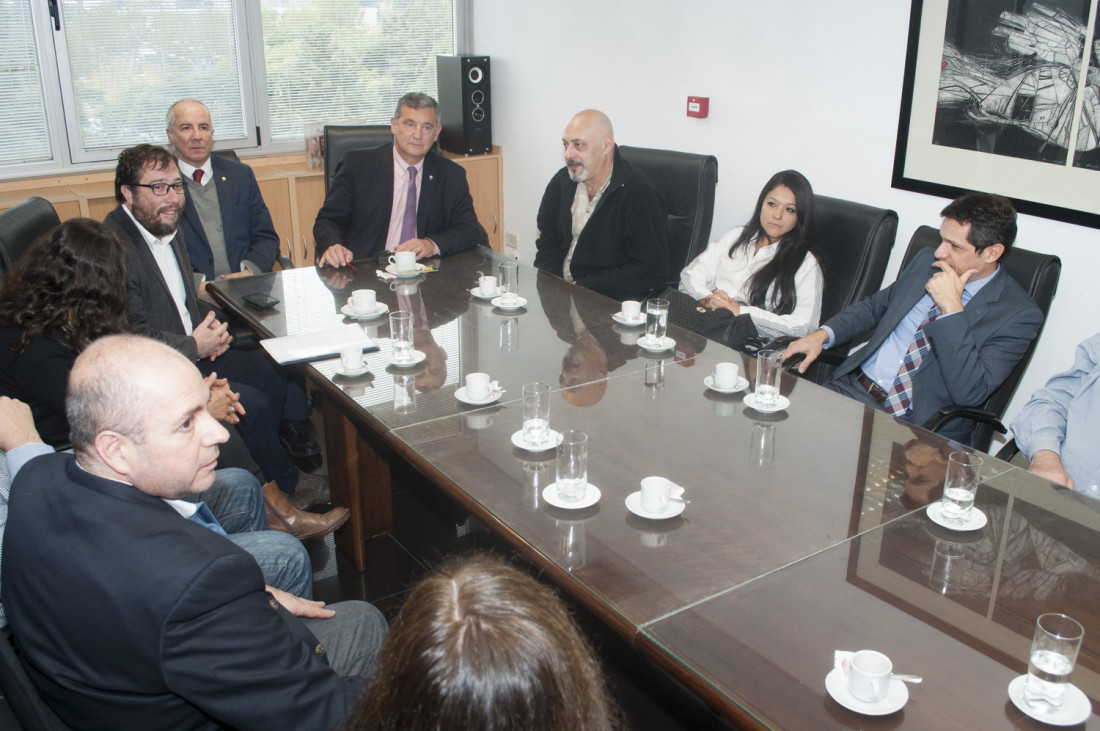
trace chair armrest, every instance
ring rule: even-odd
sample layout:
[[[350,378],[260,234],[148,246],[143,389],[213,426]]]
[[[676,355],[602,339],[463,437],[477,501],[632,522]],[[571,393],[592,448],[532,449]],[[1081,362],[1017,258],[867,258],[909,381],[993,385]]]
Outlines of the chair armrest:
[[[276,258],[276,262],[279,266],[281,270],[289,270],[295,268],[293,263],[291,259],[287,256],[283,254],[279,254]]]
[[[950,405],[940,408],[938,412],[927,420],[923,425],[924,428],[937,433],[945,425],[956,418],[964,418],[990,424],[996,432],[1002,434],[1006,433],[1007,429],[994,414],[980,408],[955,405]]]
[[[1014,456],[1020,453],[1020,449],[1015,439],[1011,439],[1000,449],[996,455],[996,458],[1007,462],[1011,460]]]

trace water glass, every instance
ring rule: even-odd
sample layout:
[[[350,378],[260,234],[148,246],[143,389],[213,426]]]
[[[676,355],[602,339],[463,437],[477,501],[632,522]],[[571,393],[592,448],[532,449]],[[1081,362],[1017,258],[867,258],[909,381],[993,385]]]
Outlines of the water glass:
[[[783,352],[779,350],[760,350],[757,354],[757,363],[756,382],[754,396],[757,405],[767,408],[776,405],[778,401],[780,376]]]
[[[566,430],[557,448],[557,460],[556,485],[559,498],[562,502],[577,502],[584,498],[588,484],[587,473],[588,437],[584,432],[576,430]]]
[[[1039,707],[1044,704],[1055,709],[1061,707],[1068,682],[1074,667],[1084,634],[1083,627],[1076,621],[1066,615],[1057,613],[1046,613],[1038,617],[1030,651],[1027,680],[1023,692],[1024,699],[1029,705]]]
[[[518,267],[518,262],[509,260],[500,263],[498,270],[498,283],[502,301],[505,305],[510,305],[515,302],[518,294],[518,280],[519,276]]]
[[[411,363],[414,358],[412,322],[412,313],[407,311],[399,310],[389,314],[393,358],[395,363]]]
[[[665,299],[648,299],[646,305],[646,337],[647,341],[654,344],[664,340],[666,336],[669,305],[669,301]]]
[[[523,386],[523,437],[525,442],[530,445],[541,445],[546,441],[549,430],[550,385],[541,383],[531,383]]]
[[[969,520],[979,482],[981,468],[983,461],[981,457],[963,452],[954,452],[949,455],[941,504],[942,514],[944,521],[957,525],[965,525]]]

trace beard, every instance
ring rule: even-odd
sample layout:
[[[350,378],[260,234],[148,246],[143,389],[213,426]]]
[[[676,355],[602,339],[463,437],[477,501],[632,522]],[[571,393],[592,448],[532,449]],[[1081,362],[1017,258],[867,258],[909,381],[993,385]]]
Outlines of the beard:
[[[572,161],[567,161],[567,168],[569,176],[573,182],[581,183],[586,181],[590,177],[590,173],[587,167],[581,167],[575,172],[573,167],[569,166]]]
[[[132,212],[135,218],[149,233],[158,238],[162,238],[175,233],[182,207],[178,204],[168,204],[161,206],[147,206],[139,203],[135,200],[132,208]],[[175,210],[176,214],[175,220],[170,223],[164,222],[159,218],[159,214],[167,209]]]

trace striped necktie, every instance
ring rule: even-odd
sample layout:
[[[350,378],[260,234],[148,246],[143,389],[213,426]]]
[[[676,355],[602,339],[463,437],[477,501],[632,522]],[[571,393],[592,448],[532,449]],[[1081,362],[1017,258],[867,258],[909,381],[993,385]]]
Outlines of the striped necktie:
[[[922,363],[923,359],[931,349],[931,345],[924,333],[924,326],[934,320],[942,313],[938,305],[933,305],[915,332],[913,341],[906,352],[893,384],[883,404],[887,412],[893,415],[902,415],[908,411],[913,397],[913,383],[912,376]]]

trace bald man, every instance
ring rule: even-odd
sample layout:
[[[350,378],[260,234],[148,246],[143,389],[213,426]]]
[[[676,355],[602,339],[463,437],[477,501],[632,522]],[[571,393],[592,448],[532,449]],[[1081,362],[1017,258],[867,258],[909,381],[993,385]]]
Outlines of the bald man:
[[[535,267],[618,300],[640,299],[669,278],[666,206],[660,194],[646,177],[622,159],[615,143],[612,125],[607,116],[596,110],[585,110],[575,115],[565,128],[562,141],[566,165],[551,180],[544,193],[537,220],[539,232],[536,246]]]

